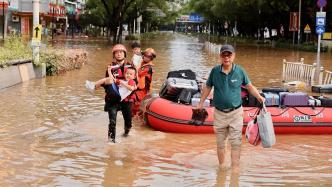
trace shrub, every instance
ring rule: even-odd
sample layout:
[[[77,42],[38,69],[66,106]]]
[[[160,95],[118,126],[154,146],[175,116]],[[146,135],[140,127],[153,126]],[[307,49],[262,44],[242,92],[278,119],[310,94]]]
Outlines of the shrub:
[[[135,35],[127,35],[126,37],[125,35],[125,40],[139,40],[139,37]]]
[[[14,61],[23,60],[32,59],[32,51],[27,42],[26,42],[20,37],[15,36],[11,36],[5,39],[3,47],[0,48],[0,66],[2,67],[10,65]]]

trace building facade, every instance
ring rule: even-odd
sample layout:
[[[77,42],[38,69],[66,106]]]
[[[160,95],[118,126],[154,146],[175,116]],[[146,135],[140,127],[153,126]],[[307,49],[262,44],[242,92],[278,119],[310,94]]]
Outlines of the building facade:
[[[75,18],[72,20],[77,20],[80,14],[84,8],[85,0],[39,0],[40,7],[39,21],[42,26],[43,30],[42,31],[43,35],[60,34],[66,34],[69,27],[68,19]],[[5,36],[8,34],[16,34],[29,37],[32,33],[33,23],[33,0],[7,0],[8,5],[5,9],[4,20],[6,21],[1,25],[5,28]]]

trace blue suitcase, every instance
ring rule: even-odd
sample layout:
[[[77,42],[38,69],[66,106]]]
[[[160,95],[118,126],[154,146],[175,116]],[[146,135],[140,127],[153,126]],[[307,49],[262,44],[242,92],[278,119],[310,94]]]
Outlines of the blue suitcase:
[[[279,94],[275,93],[264,93],[264,96],[266,100],[265,101],[265,105],[268,106],[278,106],[280,105],[280,101]]]

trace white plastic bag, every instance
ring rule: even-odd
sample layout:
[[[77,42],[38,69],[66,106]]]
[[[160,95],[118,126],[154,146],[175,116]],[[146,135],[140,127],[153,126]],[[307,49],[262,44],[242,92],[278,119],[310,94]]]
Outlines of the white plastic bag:
[[[272,118],[270,112],[267,111],[265,104],[263,104],[263,107],[257,117],[257,121],[259,129],[259,132],[261,140],[262,146],[265,148],[269,148],[273,146],[276,142],[276,140]]]

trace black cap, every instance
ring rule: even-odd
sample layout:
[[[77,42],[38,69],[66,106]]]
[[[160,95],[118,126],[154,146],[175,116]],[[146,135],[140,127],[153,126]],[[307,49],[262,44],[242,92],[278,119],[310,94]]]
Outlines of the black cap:
[[[225,45],[221,45],[223,46],[220,48],[220,54],[224,52],[227,52],[234,53],[235,51],[234,47],[231,45],[227,45],[229,44]]]
[[[135,48],[140,48],[141,47],[140,43],[136,42],[133,42],[131,45],[132,49]]]

